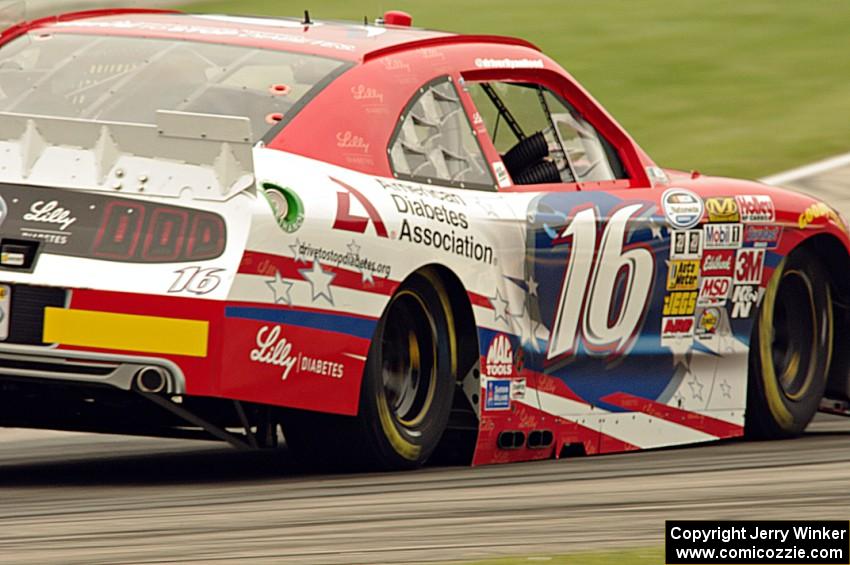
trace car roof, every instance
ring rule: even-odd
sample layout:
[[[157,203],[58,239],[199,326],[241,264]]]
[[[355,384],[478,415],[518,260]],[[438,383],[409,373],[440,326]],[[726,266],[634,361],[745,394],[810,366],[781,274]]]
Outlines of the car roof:
[[[173,11],[155,10],[115,9],[78,12],[45,18],[14,26],[0,35],[0,43],[32,30],[43,29],[52,32],[163,38],[220,43],[300,52],[327,56],[350,61],[364,61],[390,53],[425,47],[437,47],[448,44],[491,43],[538,48],[529,42],[515,38],[485,35],[463,35],[409,27],[322,20],[314,20],[307,26],[298,18],[235,16],[211,14],[187,14]]]

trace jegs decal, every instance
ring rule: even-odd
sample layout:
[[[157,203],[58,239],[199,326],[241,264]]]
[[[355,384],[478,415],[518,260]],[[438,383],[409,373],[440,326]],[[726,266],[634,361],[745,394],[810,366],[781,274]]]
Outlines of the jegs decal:
[[[694,313],[698,297],[698,292],[672,292],[664,297],[663,312],[663,316],[674,316],[676,317],[692,315]]]
[[[623,354],[630,348],[638,334],[646,305],[650,298],[655,269],[654,257],[650,249],[640,245],[624,246],[628,224],[644,209],[644,204],[631,204],[614,211],[599,237],[597,226],[599,222],[596,208],[585,208],[577,213],[553,244],[570,244],[571,252],[552,327],[547,359],[573,355],[576,349],[580,334],[590,352],[601,356]],[[621,291],[622,300],[614,300]]]

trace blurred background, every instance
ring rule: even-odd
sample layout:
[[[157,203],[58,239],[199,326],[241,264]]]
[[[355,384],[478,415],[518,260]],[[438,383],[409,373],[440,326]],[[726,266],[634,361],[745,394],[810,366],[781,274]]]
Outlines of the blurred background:
[[[590,2],[547,0],[520,2],[513,0],[307,0],[300,2],[268,0],[215,0],[195,2],[156,0],[113,2],[106,0],[28,0],[30,14],[109,5],[174,7],[188,11],[299,16],[308,8],[315,19],[373,19],[389,9],[410,11],[417,26],[460,32],[515,35],[533,41],[572,73],[615,117],[661,165],[712,174],[756,178],[850,150],[848,101],[850,94],[850,32],[850,2],[835,0],[804,2],[773,0],[679,0],[597,0]]]

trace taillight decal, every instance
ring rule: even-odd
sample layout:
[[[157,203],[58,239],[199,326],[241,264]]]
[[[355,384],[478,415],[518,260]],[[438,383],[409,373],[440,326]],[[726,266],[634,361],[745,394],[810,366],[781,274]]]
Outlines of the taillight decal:
[[[188,211],[160,207],[155,209],[151,216],[150,225],[146,231],[145,240],[142,252],[142,258],[147,261],[173,261],[178,259],[184,247],[184,241],[189,219]]]
[[[211,259],[217,257],[223,252],[225,244],[225,226],[223,220],[217,215],[205,213],[198,213],[193,221],[186,251],[186,259],[195,260]]]
[[[96,236],[93,248],[94,257],[120,260],[131,260],[136,254],[144,223],[146,213],[144,204],[124,201],[112,201],[105,208],[101,225]]]

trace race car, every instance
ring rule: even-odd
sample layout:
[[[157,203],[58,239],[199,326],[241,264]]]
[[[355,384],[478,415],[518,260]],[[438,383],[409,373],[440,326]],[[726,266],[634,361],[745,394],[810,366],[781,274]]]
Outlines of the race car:
[[[824,202],[766,185],[660,168],[572,77],[530,43],[519,39],[415,30],[407,13],[389,12],[373,23],[194,15],[147,9],[73,13],[14,25],[0,37],[0,426],[223,440],[242,448],[274,448],[283,440],[292,453],[322,463],[393,469],[415,468],[430,460],[488,464],[663,447],[744,436],[775,438],[801,434],[820,406],[846,414],[850,388],[846,342],[850,245],[844,220]]]

